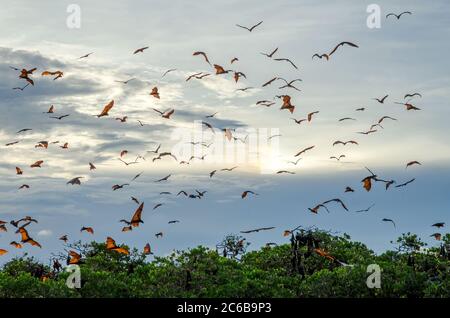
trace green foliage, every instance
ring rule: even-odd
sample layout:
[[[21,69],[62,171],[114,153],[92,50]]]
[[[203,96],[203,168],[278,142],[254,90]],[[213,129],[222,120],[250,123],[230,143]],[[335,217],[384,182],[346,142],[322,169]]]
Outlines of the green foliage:
[[[225,238],[221,245],[226,247],[227,253],[199,246],[185,251],[175,251],[167,257],[155,257],[150,261],[135,249],[128,256],[106,249],[105,244],[93,242],[89,244],[74,243],[69,246],[82,254],[81,273],[82,289],[69,289],[65,283],[69,273],[56,271],[31,257],[24,256],[5,263],[0,271],[0,297],[141,297],[450,297],[450,285],[449,258],[441,252],[449,242],[450,236],[444,234],[441,248],[424,249],[425,245],[416,235],[410,233],[404,234],[397,240],[397,249],[377,255],[361,243],[352,241],[348,235],[336,236],[320,231],[299,231],[299,236],[292,236],[291,240],[298,239],[301,244],[285,244],[249,252],[244,251],[247,246],[242,237],[230,235]],[[369,289],[366,284],[368,274],[366,270],[369,264],[378,264],[382,269],[380,289]],[[300,257],[304,271],[301,275],[294,260],[294,246],[296,255]],[[327,252],[331,257],[320,256],[315,249]],[[60,254],[58,258],[63,265],[67,255]],[[314,238],[309,241],[302,238]]]

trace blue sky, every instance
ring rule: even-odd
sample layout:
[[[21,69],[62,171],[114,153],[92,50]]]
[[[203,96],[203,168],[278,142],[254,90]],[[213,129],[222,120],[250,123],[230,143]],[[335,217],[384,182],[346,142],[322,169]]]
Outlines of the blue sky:
[[[246,235],[252,249],[269,242],[284,243],[283,231],[301,224],[349,234],[379,252],[391,246],[390,241],[408,231],[419,233],[429,244],[437,244],[428,236],[434,232],[430,225],[436,222],[448,222],[449,132],[450,65],[444,55],[449,49],[450,26],[447,14],[450,8],[448,1],[376,1],[381,9],[381,29],[369,29],[366,24],[368,1],[289,1],[133,1],[117,3],[102,1],[76,1],[81,9],[81,29],[71,29],[66,26],[67,8],[74,1],[17,1],[4,5],[0,15],[0,106],[0,220],[8,221],[30,215],[40,220],[28,230],[44,247],[40,250],[26,245],[23,250],[13,250],[8,242],[19,239],[10,225],[8,233],[0,233],[0,247],[8,250],[2,262],[25,252],[42,259],[64,248],[58,237],[66,233],[71,240],[104,240],[107,236],[140,249],[149,241],[157,255],[198,245],[214,246],[227,234],[263,226],[276,226],[276,230]],[[129,150],[128,161],[161,143],[164,151],[173,151],[179,132],[190,134],[197,120],[206,120],[217,128],[272,129],[283,136],[260,148],[259,160],[243,163],[223,162],[222,157],[210,155],[206,163],[196,161],[185,167],[169,159],[153,162],[149,159],[126,167],[116,159],[121,150]],[[186,82],[185,77],[196,72],[214,72],[200,57],[191,55],[195,51],[205,51],[212,62],[245,73],[247,77],[234,84],[231,74]],[[399,183],[416,177],[415,182],[404,188],[385,191],[382,184],[376,184],[371,192],[364,191],[360,182],[367,174],[365,165],[385,179],[392,178]],[[131,232],[121,234],[118,219],[130,218],[136,207],[129,197],[134,196],[145,202],[144,225]],[[311,214],[306,208],[338,196],[354,211],[376,204],[366,215],[347,212],[333,205],[330,213]],[[10,67],[37,68],[34,87],[28,87],[22,92],[10,89],[24,83]],[[341,41],[354,41],[360,48],[343,47],[328,61],[311,59],[312,54],[327,52]],[[278,82],[262,89],[261,84],[276,76],[303,81],[295,84],[302,90],[278,89]],[[409,111],[394,102],[402,101],[405,94],[419,91],[423,96],[412,101],[421,111]],[[296,109],[293,115],[279,109],[281,103],[274,95],[289,94]],[[300,69],[264,57],[259,52],[269,52],[278,47],[277,57],[289,57]],[[196,189],[209,191],[202,200],[194,200],[174,196],[181,189],[191,193]],[[395,117],[398,121],[385,121],[375,134],[359,135],[384,115]],[[41,140],[69,142],[68,151],[52,145],[46,150],[33,148]],[[311,145],[316,147],[304,155],[296,167],[288,163],[297,151]],[[116,102],[108,117],[99,119],[93,116],[113,98]],[[151,108],[175,108],[175,113],[170,121],[159,117]],[[64,77],[55,81],[40,75],[43,70],[62,70]],[[71,114],[68,118],[58,122],[44,113],[53,104],[58,115]],[[125,189],[112,192],[111,185],[128,182],[141,171],[142,176]],[[302,118],[315,110],[319,111],[310,123],[296,125],[290,118]],[[399,20],[383,18],[388,12],[413,11]],[[359,146],[331,146],[338,139],[359,141]],[[234,25],[252,25],[262,20],[263,24],[250,33]],[[209,178],[209,171],[234,166],[240,167]],[[261,99],[275,100],[276,104],[268,108],[254,105]],[[82,186],[66,185],[67,180],[83,175]],[[260,195],[242,200],[239,195],[245,190],[253,190]],[[94,237],[78,231],[83,225],[95,228]],[[159,87],[161,99],[157,100],[148,94],[153,86]],[[27,168],[40,158],[46,162],[40,170]],[[275,175],[276,170],[294,170],[296,175]],[[172,173],[168,183],[158,184],[153,181]],[[382,217],[395,219],[397,228],[381,221]],[[416,159],[423,164],[405,169],[406,163]],[[150,46],[143,54],[132,55],[134,49]],[[372,99],[390,94],[384,105]],[[332,161],[329,156],[346,154],[341,162]],[[15,176],[16,165],[26,170],[23,176]],[[17,135],[16,130],[32,127],[32,132]],[[28,190],[16,190],[23,182],[32,185]],[[90,173],[87,162],[95,162],[97,170]],[[128,116],[128,122],[121,124],[113,118]],[[243,93],[234,90],[249,86],[256,88]],[[355,121],[337,122],[342,117],[354,117]],[[343,193],[346,186],[354,187],[355,193]],[[137,78],[126,85],[114,81]],[[82,61],[76,58],[91,52],[95,53]],[[215,119],[205,119],[205,115],[218,112]],[[163,72],[172,68],[178,69],[162,78]],[[9,148],[3,145],[17,140],[21,142]],[[164,232],[163,239],[155,239],[154,233]],[[159,196],[160,191],[172,191],[170,196]],[[160,209],[152,210],[155,203],[165,203]],[[179,224],[167,225],[171,219],[181,220]],[[232,57],[238,57],[239,61],[229,65]],[[365,112],[354,112],[358,107],[365,107]],[[140,128],[137,119],[147,124]]]

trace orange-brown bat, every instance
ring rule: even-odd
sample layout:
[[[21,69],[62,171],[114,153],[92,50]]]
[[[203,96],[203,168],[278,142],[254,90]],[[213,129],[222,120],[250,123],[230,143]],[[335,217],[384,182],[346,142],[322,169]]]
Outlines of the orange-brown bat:
[[[145,223],[142,220],[142,214],[144,206],[144,202],[142,202],[135,212],[131,220],[132,221],[121,220],[119,221],[125,223],[130,226],[135,227],[139,227],[140,222],[141,223]]]
[[[333,261],[336,259],[327,252],[319,248],[315,248],[314,251],[316,253],[319,255],[328,259],[331,261]]]
[[[30,166],[31,168],[35,168],[37,167],[41,168],[41,165],[45,162],[42,160],[38,160],[40,161],[37,161]]]
[[[150,95],[158,99],[160,99],[160,95],[159,94],[158,89],[156,86],[152,88]]]
[[[0,250],[0,256],[3,255],[7,254],[9,252],[7,250],[1,249]]]
[[[47,112],[43,112],[49,114],[53,114],[54,112],[54,107],[55,106],[51,105]]]
[[[214,74],[218,75],[222,74],[226,74],[230,72],[232,72],[232,70],[226,70],[221,66],[217,64],[215,64],[213,65],[216,71],[216,73]]]
[[[48,143],[49,145],[48,141],[39,141],[41,142],[37,142],[39,143],[35,145],[35,148],[43,148],[48,149]]]
[[[109,251],[110,250],[120,253],[120,254],[129,255],[129,251],[126,248],[122,247],[118,247],[115,242],[111,237],[107,237],[106,243],[106,247]]]
[[[42,248],[42,246],[36,241],[32,239],[29,235],[27,231],[24,227],[20,227],[18,230],[18,231],[21,235],[21,242],[23,243],[27,243],[33,245],[31,246],[36,246],[40,248]]]
[[[7,232],[7,229],[5,224],[1,224],[0,227],[0,232]]]
[[[111,110],[114,105],[114,100],[110,101],[107,105],[105,105],[102,111],[99,115],[96,116],[99,118],[105,116],[106,116],[110,115],[108,114],[110,110]]]
[[[197,56],[199,55],[203,56],[206,62],[211,65],[211,64],[205,52],[199,51],[197,51],[193,53],[193,56]]]
[[[81,232],[85,231],[86,232],[91,233],[89,234],[94,234],[94,229],[91,227],[82,227],[80,231]]]
[[[66,141],[66,144],[65,142],[63,146],[59,146],[63,149],[68,149],[69,147],[69,145]]]
[[[17,167],[15,168],[16,170],[16,174],[18,175],[22,175],[23,174],[23,170],[22,172],[21,168]]]
[[[69,251],[69,255],[67,263],[69,265],[74,265],[79,264],[81,259],[81,255],[74,251]]]
[[[175,111],[174,109],[170,109],[165,111],[166,112],[162,112],[154,108],[152,109],[157,112],[162,116],[160,117],[162,117],[166,119],[170,119],[170,117]]]
[[[25,79],[27,82],[34,86],[34,82],[33,80],[29,78],[29,75],[33,74],[33,72],[37,69],[35,68],[29,70],[23,69],[21,71],[21,75],[20,73],[19,78]]]
[[[14,248],[21,249],[23,247],[22,244],[15,242],[17,241],[14,241],[10,242],[10,245],[16,247]]]
[[[145,255],[150,255],[154,253],[151,251],[151,247],[149,243],[147,243],[144,248],[143,253]]]
[[[288,95],[283,95],[282,97],[283,103],[280,109],[280,110],[287,109],[292,114],[294,112],[295,108],[295,106],[291,104],[291,97]]]
[[[46,71],[42,72],[41,76],[55,76],[53,80],[55,80],[62,77],[63,76],[63,72],[59,71]]]
[[[246,78],[246,75],[244,73],[240,72],[234,72],[234,79],[236,83],[237,83],[240,77],[242,77]]]
[[[407,111],[412,110],[419,110],[421,109],[417,107],[412,104],[408,103],[402,103],[396,102],[396,104],[404,105],[405,106]]]

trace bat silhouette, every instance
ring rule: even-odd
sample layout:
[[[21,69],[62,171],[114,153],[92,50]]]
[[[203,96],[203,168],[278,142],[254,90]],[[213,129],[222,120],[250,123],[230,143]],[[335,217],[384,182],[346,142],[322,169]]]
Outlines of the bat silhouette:
[[[261,227],[263,228],[259,228],[250,230],[240,231],[240,233],[246,234],[258,232],[263,231],[271,230],[277,228],[275,227]]]
[[[310,146],[298,152],[294,157],[298,157],[299,156],[307,151],[308,151],[314,148],[316,146]]]
[[[246,191],[245,191],[241,194],[241,198],[243,199],[247,197],[248,195],[249,194],[258,195],[258,194],[252,191],[248,190]]]
[[[407,14],[411,15],[413,14],[409,11],[405,11],[403,12],[399,13],[401,14],[390,13],[386,15],[386,20],[389,16],[393,16],[397,18],[398,21],[400,19],[402,15]]]
[[[145,52],[143,51],[149,48],[147,45],[147,47],[143,47],[138,49],[133,52],[133,54],[141,53]]]
[[[236,26],[247,30],[250,32],[251,32],[257,27],[263,23],[263,21],[261,21],[256,24],[250,27],[243,26],[238,24],[236,24]]]
[[[205,52],[199,51],[197,51],[193,53],[193,56],[199,56],[197,55],[203,56],[203,57],[208,64],[211,65],[211,64]]]

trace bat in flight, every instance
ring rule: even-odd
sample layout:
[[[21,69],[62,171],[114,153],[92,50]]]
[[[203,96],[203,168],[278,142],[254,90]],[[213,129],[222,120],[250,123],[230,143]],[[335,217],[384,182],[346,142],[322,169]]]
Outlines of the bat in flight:
[[[435,239],[439,241],[440,241],[442,236],[441,233],[434,233],[429,236],[436,238]]]
[[[252,32],[256,27],[260,26],[263,22],[264,21],[261,21],[256,24],[250,27],[243,26],[238,24],[236,24],[236,26],[247,30],[250,32]]]
[[[63,120],[62,119],[70,116],[70,114],[64,114],[66,115],[56,116],[50,116],[50,118],[59,120]]]
[[[147,47],[143,47],[135,50],[133,53],[134,54],[141,53],[145,52],[143,51],[149,48],[147,45]]]
[[[221,66],[217,64],[215,64],[213,65],[216,71],[216,73],[214,74],[218,75],[222,74],[226,74],[233,71],[234,70],[226,70]]]
[[[391,222],[393,224],[394,228],[396,228],[396,224],[395,223],[392,219],[384,218],[381,220],[384,222]]]
[[[121,254],[128,255],[129,255],[129,250],[123,247],[118,247],[115,242],[115,240],[110,237],[107,237],[106,244],[106,248],[109,250],[111,250]]]
[[[375,204],[372,204],[372,205],[365,209],[362,209],[354,212],[357,213],[368,212],[374,205],[375,207]]]
[[[170,69],[166,71],[165,71],[161,77],[165,77],[167,74],[177,70],[178,69]]]
[[[107,105],[105,105],[102,111],[99,115],[97,115],[98,118],[110,115],[108,114],[110,110],[111,110],[114,105],[114,100],[110,101]]]
[[[63,77],[63,74],[65,74],[61,71],[45,71],[41,73],[41,76],[56,76],[52,79],[54,80],[58,80],[56,79]]]
[[[406,103],[396,102],[394,103],[397,104],[403,105],[405,106],[407,111],[412,110],[419,110],[421,109],[417,107],[410,103]]]
[[[94,229],[91,227],[85,227],[83,226],[80,231],[81,232],[86,232],[92,234],[94,234]]]
[[[144,202],[142,202],[133,215],[131,220],[129,221],[123,219],[119,221],[133,227],[139,227],[140,222],[141,223],[145,223],[142,220],[142,214],[144,207]]]
[[[363,187],[368,193],[371,189],[372,185],[372,180],[376,180],[377,176],[371,171],[369,170],[371,169],[366,168],[371,174],[372,175],[368,176],[361,180],[361,182],[363,183]]]
[[[276,48],[276,49],[269,53],[266,53],[260,52],[261,54],[267,56],[268,58],[272,58],[274,54],[278,51],[278,48]]]
[[[159,113],[160,114],[162,118],[169,119],[170,119],[170,117],[175,111],[174,109],[170,109],[163,112],[160,111],[154,108],[153,109],[154,111]]]
[[[22,91],[31,84],[29,83],[28,82],[25,86],[21,87],[14,87],[11,89],[15,90],[19,90]]]
[[[211,64],[205,52],[199,51],[197,51],[193,53],[193,56],[203,56],[203,57],[208,64],[211,65]]]
[[[253,233],[257,232],[271,230],[276,228],[274,227],[261,227],[263,228],[259,228],[250,230],[240,231],[240,233],[246,234]]]
[[[80,179],[84,177],[76,177],[72,179],[67,182],[66,184],[77,185],[81,185],[81,181]]]
[[[312,58],[317,57],[321,59],[324,58],[328,61],[332,54],[333,55],[338,49],[339,48],[344,46],[348,46],[358,48],[359,46],[351,42],[346,41],[342,41],[344,42],[341,42],[334,47],[330,53],[326,54],[321,54],[317,53],[312,56]]]
[[[385,101],[389,95],[385,95],[384,97],[380,98],[372,98],[375,100],[379,103],[384,104]]]
[[[431,226],[433,227],[440,228],[445,226],[445,223],[443,222],[437,222],[439,223],[435,223]]]
[[[333,146],[340,144],[344,145],[344,146],[348,144],[353,144],[358,145],[358,142],[352,140],[343,142],[344,141],[338,141],[340,140],[336,141],[333,144]]]
[[[406,164],[406,168],[407,168],[413,165],[420,165],[422,164],[418,161],[411,161]]]
[[[153,87],[150,93],[150,95],[158,99],[160,99],[160,95],[158,91],[158,89],[155,85],[155,87]]]
[[[94,53],[95,52],[91,52],[91,53],[86,54],[78,58],[79,59],[83,59],[88,57]]]
[[[21,237],[21,242],[23,243],[27,243],[33,246],[35,246],[41,248],[43,247],[36,241],[32,239],[29,235],[27,231],[23,226],[18,229],[18,233],[20,233]]]
[[[391,16],[393,16],[397,18],[398,21],[401,17],[401,16],[405,14],[412,15],[412,12],[408,11],[404,11],[404,12],[399,13],[401,14],[390,13],[386,15],[386,19]]]
[[[417,96],[421,98],[422,98],[422,95],[421,94],[416,92],[417,93],[413,93],[407,94],[404,96],[404,99],[409,98],[415,98],[413,97]]]
[[[308,151],[314,148],[316,146],[310,146],[298,152],[294,157],[298,157],[299,156],[307,151]]]
[[[284,61],[290,63],[295,69],[299,69],[298,68],[290,59],[286,58],[274,58],[275,61]]]
[[[292,114],[294,112],[295,108],[295,106],[291,104],[291,97],[288,95],[283,95],[282,97],[283,103],[280,109],[281,110],[286,109]]]
[[[345,158],[347,156],[343,155],[338,156],[340,157],[332,156],[331,155],[330,159],[337,159],[335,160],[340,161],[341,158]]]
[[[401,184],[397,185],[396,184],[396,188],[404,187],[405,186],[415,181],[415,178],[414,178],[410,180]]]
[[[154,182],[158,182],[167,181],[171,176],[171,174],[168,175],[160,179],[154,181]]]
[[[69,251],[69,254],[67,260],[67,264],[69,265],[73,265],[80,264],[81,260],[81,255],[78,253],[74,251]]]
[[[149,243],[148,243],[144,246],[143,253],[145,255],[150,255],[154,253],[151,251],[151,247]]]
[[[258,194],[252,191],[248,190],[246,191],[245,191],[241,194],[241,198],[243,199],[247,197],[248,195],[249,194],[258,195]]]

